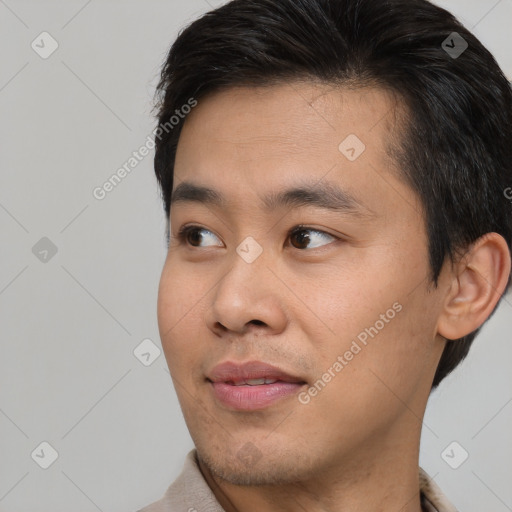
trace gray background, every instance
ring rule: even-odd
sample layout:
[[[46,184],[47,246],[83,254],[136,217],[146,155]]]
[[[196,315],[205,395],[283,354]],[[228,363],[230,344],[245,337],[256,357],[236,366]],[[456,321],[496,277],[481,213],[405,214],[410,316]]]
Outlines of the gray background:
[[[2,63],[0,71],[1,139],[0,231],[0,318],[1,334],[0,387],[0,512],[133,511],[159,498],[180,470],[186,453],[193,447],[177,403],[163,353],[147,367],[134,356],[134,349],[148,337],[160,348],[156,320],[156,298],[159,275],[165,256],[165,221],[152,171],[153,151],[103,200],[94,199],[92,189],[102,185],[144,142],[155,126],[149,109],[161,62],[181,26],[221,3],[210,0],[82,1],[0,0],[0,28]],[[512,403],[512,383],[510,338],[512,299],[509,295],[476,341],[466,362],[431,397],[423,429],[421,463],[461,511],[512,511]],[[492,51],[510,79],[512,75],[512,0],[447,0],[439,3],[456,14]],[[60,46],[45,60],[30,47],[43,30],[49,32]],[[57,254],[33,253],[32,247],[45,236],[57,247]],[[38,466],[51,453],[39,444],[46,440],[60,455],[47,470]],[[447,453],[453,466],[467,450],[469,458],[455,470],[440,455],[452,441],[460,443]]]

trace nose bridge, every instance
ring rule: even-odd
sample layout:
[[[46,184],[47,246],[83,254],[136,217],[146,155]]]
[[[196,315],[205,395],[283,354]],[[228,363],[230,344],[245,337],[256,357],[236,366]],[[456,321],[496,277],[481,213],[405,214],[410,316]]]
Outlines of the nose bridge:
[[[263,243],[259,243],[253,236],[246,236],[238,245],[229,259],[229,270],[221,279],[215,295],[215,300],[227,300],[233,302],[238,302],[246,300],[249,302],[254,301],[254,297],[265,287],[265,282],[268,276],[269,271],[266,267],[266,255],[263,247]]]
[[[229,262],[229,269],[221,278],[214,292],[208,317],[208,323],[211,329],[217,324],[221,324],[228,329],[235,331],[242,331],[248,322],[255,321],[266,324],[275,329],[284,321],[283,310],[280,305],[273,275],[267,267],[270,254],[266,252],[261,244],[252,236],[247,236],[236,248]]]

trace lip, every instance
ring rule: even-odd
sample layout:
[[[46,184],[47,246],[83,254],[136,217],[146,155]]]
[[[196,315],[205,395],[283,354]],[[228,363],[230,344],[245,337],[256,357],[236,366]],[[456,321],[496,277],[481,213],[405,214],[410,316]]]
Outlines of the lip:
[[[293,383],[304,382],[302,378],[292,375],[273,365],[259,361],[251,361],[240,363],[230,361],[226,361],[214,367],[207,377],[213,382],[231,382],[235,383],[242,382],[246,380],[263,378],[279,380],[285,382]]]
[[[273,365],[258,361],[252,361],[241,363],[227,361],[214,367],[207,377],[215,398],[223,405],[231,409],[249,411],[263,409],[285,398],[296,394],[306,383],[301,377],[295,376]],[[273,383],[257,385],[242,385],[246,380],[259,379],[277,380]]]

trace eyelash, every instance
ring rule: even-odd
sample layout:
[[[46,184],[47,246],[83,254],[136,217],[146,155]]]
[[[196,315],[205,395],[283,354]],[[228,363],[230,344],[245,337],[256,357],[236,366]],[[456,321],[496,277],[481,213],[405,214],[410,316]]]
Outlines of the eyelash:
[[[189,245],[192,248],[196,249],[200,249],[202,247],[198,247],[188,244],[186,237],[189,233],[195,230],[202,230],[206,231],[211,232],[211,231],[207,229],[200,226],[194,225],[186,225],[181,227],[176,237],[180,243]],[[334,239],[334,241],[339,241],[341,239],[327,232],[303,225],[298,225],[289,230],[287,236],[287,240],[293,235],[302,231],[310,231],[323,234]],[[321,246],[321,247],[310,249],[308,250],[320,249],[325,246]]]

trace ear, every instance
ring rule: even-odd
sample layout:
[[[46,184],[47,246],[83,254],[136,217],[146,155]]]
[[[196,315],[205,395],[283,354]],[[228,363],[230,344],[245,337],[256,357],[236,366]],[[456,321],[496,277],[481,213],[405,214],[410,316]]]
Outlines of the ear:
[[[465,254],[454,266],[450,275],[451,285],[442,311],[438,319],[438,334],[449,340],[459,339],[474,331],[484,323],[491,314],[500,298],[504,292],[511,272],[511,254],[505,239],[497,233],[487,233],[474,242],[470,248]]]

